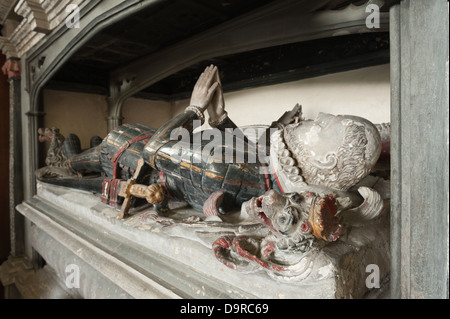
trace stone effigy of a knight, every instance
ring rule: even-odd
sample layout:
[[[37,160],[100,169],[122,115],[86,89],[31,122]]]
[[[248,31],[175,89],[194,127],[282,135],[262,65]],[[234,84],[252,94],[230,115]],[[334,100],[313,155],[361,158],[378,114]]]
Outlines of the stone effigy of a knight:
[[[382,208],[382,201],[376,190],[366,187],[355,188],[373,169],[380,155],[382,142],[376,126],[362,117],[320,113],[315,120],[304,120],[301,115],[301,108],[297,106],[267,127],[259,137],[250,139],[235,125],[226,112],[221,84],[217,67],[209,65],[200,76],[193,90],[189,105],[184,112],[178,115],[156,130],[137,124],[125,124],[115,129],[98,145],[86,151],[72,156],[64,162],[68,173],[74,175],[69,178],[46,178],[45,174],[38,177],[45,182],[95,191],[101,194],[102,200],[108,204],[121,206],[120,218],[125,217],[134,198],[144,198],[161,213],[167,212],[169,199],[182,200],[208,215],[219,216],[240,208],[242,214],[259,221],[271,229],[274,237],[282,238],[284,243],[291,243],[292,249],[304,249],[305,242],[316,237],[328,242],[336,241],[342,231],[342,226],[338,217],[346,215],[351,220],[375,218]],[[217,257],[226,264],[227,260],[220,255],[232,245],[223,238],[214,244]],[[205,111],[209,116],[210,130],[194,132],[195,127],[205,122]],[[104,174],[100,179],[82,178],[88,172],[98,172]]]

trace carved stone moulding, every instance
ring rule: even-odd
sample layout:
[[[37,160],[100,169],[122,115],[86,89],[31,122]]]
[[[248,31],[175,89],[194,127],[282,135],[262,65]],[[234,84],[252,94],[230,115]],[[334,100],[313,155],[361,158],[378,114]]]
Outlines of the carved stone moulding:
[[[24,17],[30,24],[32,31],[39,32],[47,34],[51,31],[48,19],[47,14],[43,8],[42,1],[36,0],[20,0],[15,8],[16,13]]]
[[[20,205],[19,211],[36,225],[34,247],[55,271],[65,276],[64,270],[68,263],[77,264],[82,272],[88,272],[81,276],[80,297],[91,298],[94,294],[87,280],[94,268],[99,268],[97,258],[108,258],[115,270],[114,286],[117,291],[123,291],[124,283],[115,279],[127,275],[130,271],[139,273],[144,281],[138,285],[155,285],[152,278],[158,278],[158,287],[166,297],[215,298],[363,298],[372,290],[366,284],[366,266],[376,264],[379,268],[381,291],[389,270],[388,209],[378,221],[366,227],[355,227],[344,232],[339,241],[324,244],[320,249],[313,249],[304,255],[288,253],[292,272],[287,276],[276,269],[269,269],[251,261],[237,264],[237,268],[230,268],[215,257],[213,244],[220,238],[235,237],[241,247],[251,252],[251,244],[266,236],[267,228],[258,223],[227,221],[219,221],[212,216],[208,217],[179,203],[173,203],[173,214],[167,216],[159,214],[150,207],[135,209],[127,220],[118,221],[116,210],[98,201],[98,197],[87,192],[63,188],[43,183],[37,183],[38,193],[36,197]],[[90,233],[89,238],[96,238],[95,250],[87,250],[90,240],[84,241],[86,248],[76,248],[70,238],[78,242],[82,233]],[[130,296],[151,297],[152,290],[138,292],[136,282],[127,288]],[[48,228],[44,220],[51,220],[60,231],[71,232],[60,239],[58,233]],[[53,242],[59,242],[59,248],[53,250],[46,246]],[[129,269],[122,264],[137,265],[137,268]],[[70,231],[62,227],[68,223],[73,227]],[[109,271],[102,269],[102,276],[108,276]],[[63,251],[67,248],[72,251],[68,256]]]
[[[15,45],[12,43],[10,41],[7,37],[4,37],[0,36],[0,49],[7,59],[12,58],[18,58],[19,56],[16,49]]]
[[[63,24],[69,13],[65,9],[70,4],[81,6],[87,0],[78,0],[74,1],[66,0],[62,1],[50,0],[45,1],[39,0],[19,0],[15,6],[13,11],[23,18],[21,21],[8,36],[7,40],[14,48],[14,57],[21,57],[28,51],[40,43],[49,34],[56,28]]]
[[[14,5],[15,1],[13,0],[4,0],[0,2],[0,24],[4,25],[4,23],[9,13],[12,9]]]

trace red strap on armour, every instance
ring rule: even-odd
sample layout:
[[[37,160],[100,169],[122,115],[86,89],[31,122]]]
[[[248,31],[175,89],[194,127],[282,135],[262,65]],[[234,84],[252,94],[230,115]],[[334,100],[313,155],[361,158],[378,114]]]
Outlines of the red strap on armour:
[[[142,140],[151,138],[154,134],[149,134],[147,135],[142,135],[135,138],[129,141],[127,141],[123,144],[121,146],[117,151],[111,161],[113,164],[113,178],[117,178],[117,175],[118,161],[125,150],[135,143]]]

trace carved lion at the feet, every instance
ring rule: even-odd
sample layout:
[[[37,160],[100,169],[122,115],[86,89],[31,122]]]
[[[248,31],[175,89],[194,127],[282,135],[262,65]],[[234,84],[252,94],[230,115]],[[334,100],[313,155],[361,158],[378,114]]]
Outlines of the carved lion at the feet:
[[[314,247],[318,248],[335,241],[340,237],[345,225],[360,225],[376,218],[381,212],[383,208],[383,201],[376,191],[366,187],[361,187],[358,191],[366,200],[358,207],[347,211],[340,201],[345,203],[345,199],[337,199],[330,195],[322,195],[311,192],[286,194],[282,195],[272,190],[259,197],[253,198],[242,205],[241,214],[247,215],[270,229],[270,234],[263,238],[255,238],[244,236],[231,237],[224,236],[215,241],[212,246],[214,252],[218,260],[228,267],[244,271],[257,267],[261,267],[267,270],[272,274],[284,276],[298,276],[305,272],[305,257]]]
[[[51,128],[39,128],[38,131],[39,137],[39,141],[43,143],[49,140],[50,144],[45,161],[46,166],[36,170],[35,174],[37,178],[44,178],[69,177],[73,175],[68,167],[67,163],[67,159],[66,151],[64,147],[65,139],[58,128],[53,127]]]
[[[63,144],[65,139],[58,128],[52,126],[52,128],[38,129],[39,137],[39,141],[42,142],[50,141],[51,143],[47,153],[47,158],[46,156],[45,162],[47,166],[64,167],[65,163],[67,159],[64,152],[63,148]]]

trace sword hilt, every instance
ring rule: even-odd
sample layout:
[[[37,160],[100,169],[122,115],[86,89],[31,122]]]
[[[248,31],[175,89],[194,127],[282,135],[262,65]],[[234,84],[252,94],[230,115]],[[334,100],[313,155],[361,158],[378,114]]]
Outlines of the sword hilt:
[[[130,208],[133,197],[141,198],[145,198],[148,202],[154,205],[162,203],[164,201],[165,197],[164,191],[161,185],[157,184],[147,185],[137,184],[137,178],[140,172],[143,165],[144,165],[144,161],[142,159],[138,162],[138,166],[135,173],[132,178],[126,181],[120,183],[119,196],[124,197],[121,209],[117,217],[118,219],[122,219],[127,216]]]

